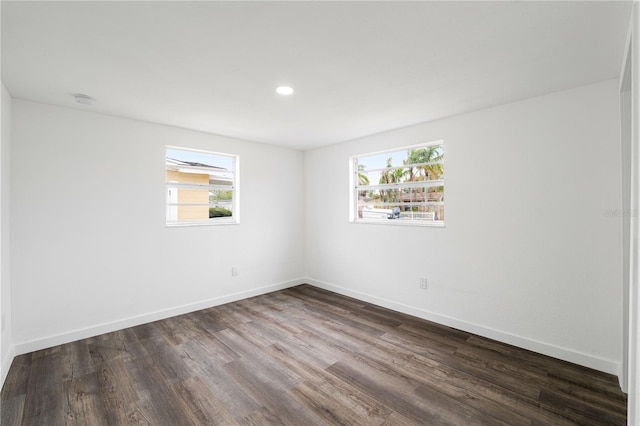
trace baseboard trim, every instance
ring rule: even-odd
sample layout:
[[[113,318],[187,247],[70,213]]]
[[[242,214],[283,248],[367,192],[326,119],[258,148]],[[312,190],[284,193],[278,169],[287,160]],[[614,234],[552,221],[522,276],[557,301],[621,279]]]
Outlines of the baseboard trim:
[[[619,377],[621,370],[621,364],[615,361],[601,358],[498,330],[471,323],[365,293],[356,291],[308,277],[270,285],[171,308],[68,332],[15,344],[1,363],[0,384],[3,384],[11,364],[15,356],[131,327],[179,315],[284,289],[305,283],[380,306],[502,342],[549,356],[615,375]]]
[[[429,311],[357,291],[331,284],[311,278],[307,278],[306,282],[311,285],[360,300],[444,325],[512,345],[535,352],[611,374],[620,377],[621,369],[621,363],[611,360],[597,357],[576,351],[490,328],[434,313]]]
[[[15,354],[15,347],[11,346],[9,350],[2,361],[0,365],[0,389],[2,389],[13,361]]]
[[[305,283],[303,278],[265,286],[197,302],[127,318],[120,320],[89,327],[34,340],[14,344],[14,354],[19,355],[56,346],[91,337],[168,318],[175,316],[256,296],[284,289]],[[6,372],[3,365],[2,373]]]

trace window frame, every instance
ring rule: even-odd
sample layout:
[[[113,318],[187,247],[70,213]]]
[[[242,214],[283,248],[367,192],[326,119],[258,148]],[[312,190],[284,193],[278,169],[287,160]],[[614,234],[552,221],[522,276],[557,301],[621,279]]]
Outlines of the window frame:
[[[367,224],[401,226],[436,227],[445,227],[445,220],[407,219],[400,220],[384,219],[376,219],[359,217],[359,193],[364,190],[386,190],[393,189],[397,190],[417,188],[442,187],[442,200],[437,202],[425,201],[417,203],[409,202],[410,205],[445,205],[444,198],[445,176],[444,172],[441,179],[426,181],[403,182],[399,183],[359,185],[359,176],[361,172],[358,168],[358,159],[371,156],[412,150],[434,146],[440,146],[442,150],[442,160],[433,162],[413,164],[412,167],[439,164],[445,165],[444,155],[445,151],[445,140],[436,140],[428,142],[354,155],[349,157],[349,222],[357,224]],[[399,166],[395,165],[390,168],[385,168],[366,170],[367,173],[408,168],[404,165]],[[385,202],[385,204],[391,205],[400,203]]]
[[[170,145],[165,145],[165,227],[212,226],[240,224],[239,199],[239,180],[240,160],[239,155]],[[168,181],[167,172],[171,169],[167,163],[168,150],[182,151],[229,158],[232,162],[232,166],[231,170],[225,170],[223,174],[231,174],[231,186],[226,185],[174,182]],[[232,213],[231,216],[203,219],[198,219],[178,221],[170,221],[169,214],[170,207],[185,207],[194,206],[201,207],[208,206],[208,208],[219,207],[220,202],[198,203],[189,203],[171,202],[170,197],[170,188],[192,190],[212,190],[231,191],[231,198],[230,209]],[[189,169],[193,170],[202,169],[202,167],[186,165],[181,165],[180,168],[185,170]]]

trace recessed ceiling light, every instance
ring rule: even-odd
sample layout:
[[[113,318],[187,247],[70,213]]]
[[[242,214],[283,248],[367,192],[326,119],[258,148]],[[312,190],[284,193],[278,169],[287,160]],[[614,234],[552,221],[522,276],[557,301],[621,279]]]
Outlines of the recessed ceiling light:
[[[95,99],[87,95],[81,94],[75,94],[74,97],[75,101],[81,104],[86,105],[92,105],[95,103]]]
[[[294,90],[292,87],[286,86],[280,86],[276,88],[276,92],[281,95],[289,95],[293,94]]]

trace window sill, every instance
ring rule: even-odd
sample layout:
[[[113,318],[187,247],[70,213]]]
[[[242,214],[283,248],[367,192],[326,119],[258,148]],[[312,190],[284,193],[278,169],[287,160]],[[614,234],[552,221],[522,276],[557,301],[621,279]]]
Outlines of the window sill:
[[[190,222],[168,223],[165,224],[167,228],[176,228],[189,227],[212,226],[233,225],[237,225],[240,223],[237,221],[214,221],[210,222]]]
[[[438,228],[442,228],[446,227],[444,221],[435,221],[431,222],[421,221],[412,221],[408,220],[388,219],[375,220],[368,219],[359,219],[355,220],[352,220],[351,223],[356,224],[369,224],[378,225],[401,226],[428,227]]]

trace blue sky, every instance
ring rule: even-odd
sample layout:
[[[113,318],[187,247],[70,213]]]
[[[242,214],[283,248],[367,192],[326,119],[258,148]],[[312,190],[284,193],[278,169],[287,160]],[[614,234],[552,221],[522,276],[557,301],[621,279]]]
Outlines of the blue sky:
[[[406,148],[395,151],[389,151],[376,154],[361,156],[358,157],[358,165],[365,165],[365,171],[379,169],[387,167],[387,159],[391,157],[392,161],[391,166],[402,166],[405,159],[407,159],[409,151],[413,149],[419,149],[424,147],[422,146],[413,146],[415,147]],[[380,172],[370,172],[368,175],[370,184],[375,184],[379,183],[380,177]]]
[[[359,157],[359,164],[366,164],[366,170],[368,170],[386,167],[388,158],[391,157],[393,166],[399,166],[403,164],[403,159],[404,161],[407,157],[408,150],[401,150],[403,151],[387,152],[383,153],[365,157]]]
[[[191,162],[196,162],[212,166],[224,168],[228,170],[233,170],[233,159],[232,157],[210,153],[179,149],[167,148],[166,155],[167,157],[179,160]]]
[[[387,158],[392,157],[392,166],[400,166],[407,157],[408,150],[404,150],[398,151],[386,152],[369,156],[359,157],[358,163],[366,165],[365,171],[374,169],[385,168],[387,164]],[[380,172],[373,172],[368,174],[370,184],[377,184],[380,179]]]

